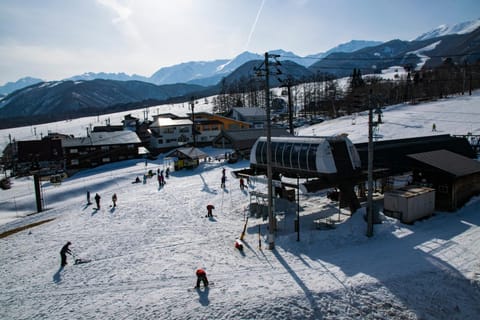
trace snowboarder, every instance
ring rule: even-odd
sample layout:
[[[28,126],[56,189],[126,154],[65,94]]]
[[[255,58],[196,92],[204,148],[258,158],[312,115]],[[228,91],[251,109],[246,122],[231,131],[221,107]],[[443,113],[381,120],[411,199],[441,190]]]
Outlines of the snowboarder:
[[[133,184],[140,183],[141,182],[139,177],[137,176],[134,182],[131,183]]]
[[[200,282],[203,282],[204,287],[208,287],[208,282],[209,284],[206,273],[203,269],[200,268],[196,270],[197,282],[195,288],[199,288],[200,286]]]
[[[87,189],[87,204],[90,205],[91,203],[90,197],[90,193]]]
[[[101,198],[99,194],[97,192],[95,196],[95,198],[94,196],[96,203],[98,211],[100,208],[100,200]]]
[[[72,255],[70,248],[69,250],[69,245],[70,247],[71,243],[69,240],[62,248],[60,252],[61,258],[61,267],[65,267],[63,266],[67,265],[67,259],[66,254]]]
[[[170,171],[169,167],[167,167],[165,173],[165,177],[168,178],[169,178],[169,175]]]
[[[117,197],[116,193],[115,192],[112,196],[112,201],[114,209],[116,207]]]
[[[207,217],[213,217],[213,215],[212,210],[216,208],[212,205],[210,204],[208,205],[207,206]]]

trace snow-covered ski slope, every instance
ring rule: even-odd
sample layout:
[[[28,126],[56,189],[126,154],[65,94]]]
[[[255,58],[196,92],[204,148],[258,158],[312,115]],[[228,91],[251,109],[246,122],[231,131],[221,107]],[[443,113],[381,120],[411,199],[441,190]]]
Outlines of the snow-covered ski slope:
[[[58,187],[45,182],[43,192],[47,210],[41,213],[12,220],[34,210],[32,181],[28,178],[14,180],[12,189],[0,192],[0,215],[9,217],[0,227],[0,232],[49,219],[55,219],[0,239],[0,319],[477,319],[480,312],[480,197],[473,198],[465,207],[454,213],[437,212],[432,218],[408,226],[385,216],[382,225],[375,225],[373,238],[365,237],[364,207],[351,216],[325,197],[323,192],[300,196],[300,242],[294,230],[294,212],[279,221],[274,250],[266,249],[267,220],[250,216],[244,240],[243,253],[234,248],[234,242],[242,232],[251,190],[266,192],[266,186],[258,183],[243,191],[229,172],[250,165],[247,161],[231,164],[220,162],[203,163],[195,170],[172,172],[165,186],[159,189],[155,176],[144,184],[132,184],[136,176],[141,176],[148,170],[165,169],[161,157],[146,166],[142,160],[127,161],[95,168],[68,178]],[[431,127],[435,121],[439,133],[480,133],[480,97],[477,92],[473,97],[465,96],[414,106],[402,105],[387,108],[379,133],[386,139],[432,134]],[[327,135],[347,132],[354,142],[366,141],[365,115],[358,115],[354,125],[349,117],[299,129],[304,134]],[[74,265],[72,256],[67,267],[60,271],[60,249],[68,241],[73,242],[71,248],[77,258],[92,259],[89,263]],[[195,270],[198,266],[204,268],[216,287],[189,292],[196,282]],[[328,216],[343,221],[330,230],[316,229],[312,220]],[[93,196],[98,192],[102,197],[100,211],[86,205],[86,190]],[[214,218],[205,218],[207,204],[215,205]],[[227,170],[226,189],[220,188],[223,167]],[[115,209],[109,207],[114,192],[119,200]],[[215,155],[225,151],[206,148],[205,152]],[[259,250],[258,225],[261,231],[260,242],[263,250]]]

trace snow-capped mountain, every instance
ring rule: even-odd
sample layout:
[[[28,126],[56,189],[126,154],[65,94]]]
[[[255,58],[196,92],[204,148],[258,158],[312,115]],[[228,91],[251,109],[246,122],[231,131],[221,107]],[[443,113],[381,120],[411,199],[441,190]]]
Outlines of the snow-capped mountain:
[[[122,72],[120,73],[106,73],[102,72],[98,73],[91,72],[87,72],[81,75],[77,75],[63,80],[81,81],[79,80],[89,80],[102,79],[107,80],[128,81],[132,80],[137,81],[141,81],[148,82],[149,78],[139,75],[133,74],[132,76]]]
[[[478,19],[473,21],[469,21],[453,25],[449,25],[443,24],[432,30],[427,32],[416,38],[413,40],[418,41],[425,40],[442,36],[453,34],[464,34],[469,33],[475,30],[480,27],[480,19]]]
[[[37,78],[27,77],[25,77],[20,79],[15,82],[9,82],[4,85],[5,86],[0,86],[0,96],[5,95],[6,95],[19,89],[21,89],[40,82],[43,82],[44,80]]]

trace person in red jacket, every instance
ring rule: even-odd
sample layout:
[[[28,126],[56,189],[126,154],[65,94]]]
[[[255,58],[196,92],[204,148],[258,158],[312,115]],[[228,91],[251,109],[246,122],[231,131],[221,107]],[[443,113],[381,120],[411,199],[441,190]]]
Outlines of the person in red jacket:
[[[212,210],[216,208],[212,205],[210,204],[208,205],[207,206],[207,216],[205,217],[213,217],[213,215]]]
[[[196,270],[197,282],[195,288],[199,288],[200,286],[200,282],[203,282],[204,287],[208,287],[208,281],[206,273],[203,269],[200,268]]]

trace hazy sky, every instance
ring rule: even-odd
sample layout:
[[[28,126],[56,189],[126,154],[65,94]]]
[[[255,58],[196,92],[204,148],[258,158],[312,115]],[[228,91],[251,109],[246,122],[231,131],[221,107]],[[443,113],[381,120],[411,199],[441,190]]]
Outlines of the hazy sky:
[[[150,76],[160,68],[183,62],[232,58],[246,50],[261,54],[267,51],[281,48],[303,56],[325,51],[337,45],[353,40],[373,40],[384,41],[395,39],[410,40],[442,24],[453,24],[478,19],[480,15],[480,0],[168,0],[0,0],[0,85],[27,76],[37,77],[46,80],[57,80],[86,72],[120,72]]]

